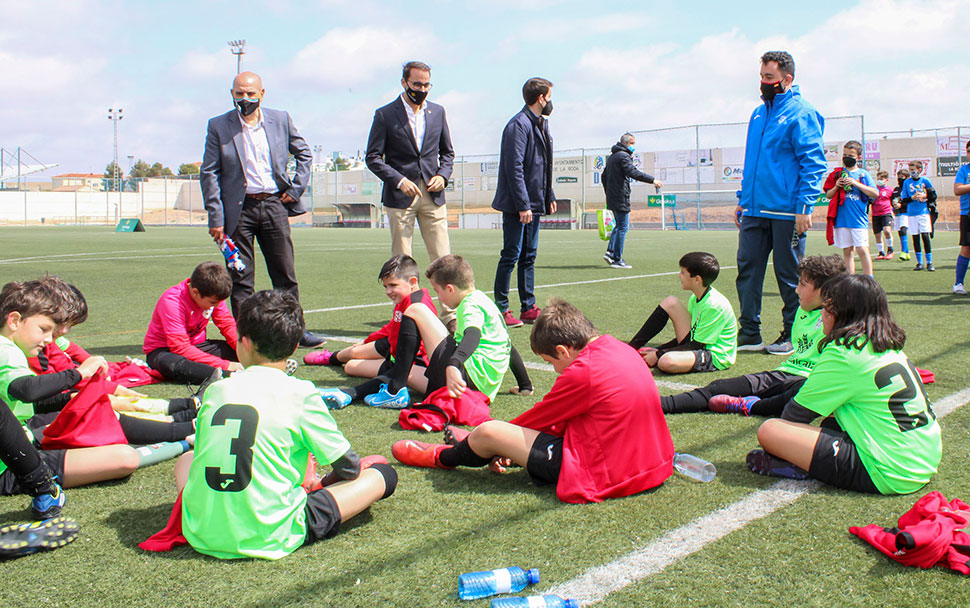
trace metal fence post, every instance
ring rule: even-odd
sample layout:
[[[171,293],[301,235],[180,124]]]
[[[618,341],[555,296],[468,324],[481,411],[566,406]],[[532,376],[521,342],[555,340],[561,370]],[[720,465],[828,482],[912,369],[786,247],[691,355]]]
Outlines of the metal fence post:
[[[698,230],[702,230],[701,194],[700,161],[700,148],[699,125],[695,125],[695,165],[697,194],[697,222]],[[663,213],[663,205],[661,208],[661,213]]]
[[[586,159],[585,148],[581,148],[581,159],[582,163],[581,174],[582,191],[581,202],[581,207],[582,213],[580,217],[579,228],[582,229],[582,218],[584,217],[586,210],[586,198],[587,194],[586,189],[586,173],[587,161]]]

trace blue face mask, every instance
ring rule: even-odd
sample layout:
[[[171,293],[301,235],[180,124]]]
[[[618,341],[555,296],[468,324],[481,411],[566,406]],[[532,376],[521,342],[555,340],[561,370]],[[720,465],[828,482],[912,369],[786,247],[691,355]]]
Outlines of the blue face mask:
[[[636,151],[636,147],[631,145],[628,148],[631,154]]]

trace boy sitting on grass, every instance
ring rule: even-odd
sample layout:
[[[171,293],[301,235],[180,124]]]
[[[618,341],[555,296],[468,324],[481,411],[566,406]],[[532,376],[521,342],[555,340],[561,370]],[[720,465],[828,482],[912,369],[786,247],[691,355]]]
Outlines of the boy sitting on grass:
[[[198,435],[195,450],[182,456],[176,464],[176,486],[182,493],[182,532],[195,551],[220,558],[281,558],[302,546],[335,535],[341,524],[394,492],[398,478],[392,466],[378,463],[361,472],[361,461],[337,427],[313,383],[286,376],[286,360],[294,353],[305,330],[302,311],[295,297],[280,291],[262,291],[245,300],[239,310],[239,357],[246,370],[208,386],[198,418]],[[301,486],[311,453],[323,464],[333,463],[335,477],[340,481],[308,493]]]
[[[237,338],[235,322],[225,302],[232,290],[232,280],[224,266],[214,262],[204,262],[195,268],[190,278],[166,290],[158,300],[142,346],[148,365],[172,381],[191,384],[202,384],[216,373],[216,369],[231,372],[241,370],[235,351]],[[205,331],[210,317],[226,340],[207,340]]]
[[[661,485],[671,474],[674,448],[659,402],[659,394],[649,369],[635,351],[611,336],[598,334],[586,316],[566,301],[552,299],[537,317],[530,338],[532,349],[559,374],[550,392],[537,405],[509,422],[489,420],[468,433],[455,427],[446,428],[446,444],[435,445],[409,440],[397,441],[391,451],[400,462],[414,466],[450,469],[459,466],[489,467],[497,473],[514,463],[525,467],[536,485],[556,485],[558,499],[571,503],[600,502],[607,498],[627,496]]]
[[[719,264],[714,256],[705,252],[690,252],[679,260],[681,289],[691,292],[686,308],[675,295],[666,297],[648,318],[629,344],[638,350],[650,368],[656,367],[669,374],[712,371],[726,369],[735,362],[737,346],[737,321],[730,303],[722,294],[711,286],[719,275]],[[643,346],[664,328],[668,321],[672,321],[675,332],[674,339],[656,348]]]
[[[683,413],[709,410],[720,413],[737,413],[769,417],[780,416],[785,406],[798,391],[810,373],[819,357],[817,343],[823,336],[821,317],[821,288],[829,279],[846,273],[846,266],[841,255],[806,257],[798,267],[799,282],[796,289],[799,299],[799,308],[796,312],[791,335],[795,351],[778,369],[716,380],[704,387],[679,394],[660,397],[663,413]]]

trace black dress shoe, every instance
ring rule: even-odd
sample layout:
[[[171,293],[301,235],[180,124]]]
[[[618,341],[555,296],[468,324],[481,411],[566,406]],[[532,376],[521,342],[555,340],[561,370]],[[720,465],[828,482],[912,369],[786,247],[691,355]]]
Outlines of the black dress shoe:
[[[299,343],[299,346],[305,348],[313,348],[323,344],[327,341],[322,337],[317,335],[309,331],[305,331]]]

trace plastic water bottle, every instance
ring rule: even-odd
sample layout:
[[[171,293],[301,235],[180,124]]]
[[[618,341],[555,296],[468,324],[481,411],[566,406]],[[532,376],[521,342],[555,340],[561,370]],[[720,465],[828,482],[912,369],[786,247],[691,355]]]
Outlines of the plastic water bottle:
[[[573,599],[563,599],[555,595],[544,595],[540,596],[520,597],[510,597],[491,600],[490,604],[490,608],[579,608],[580,605],[578,601]]]
[[[684,453],[675,453],[673,463],[674,469],[679,473],[691,479],[702,482],[710,482],[716,477],[716,467],[711,463],[695,456]]]
[[[224,236],[222,243],[220,245],[220,249],[229,267],[241,273],[246,267],[241,258],[237,247],[230,237]]]
[[[483,598],[493,595],[520,591],[528,585],[538,583],[540,578],[538,569],[530,569],[526,571],[518,567],[511,567],[495,570],[467,573],[459,576],[459,597],[463,600],[471,600]]]

